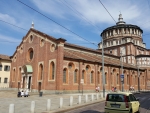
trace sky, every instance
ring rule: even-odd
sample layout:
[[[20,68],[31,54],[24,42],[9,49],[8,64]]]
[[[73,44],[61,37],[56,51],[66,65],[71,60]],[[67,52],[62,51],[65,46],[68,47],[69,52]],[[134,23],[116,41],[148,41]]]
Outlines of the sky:
[[[0,53],[5,55],[12,56],[15,51],[17,46],[19,45],[23,38],[31,28],[31,23],[34,22],[34,29],[38,30],[53,37],[58,38],[62,38],[66,39],[68,43],[70,43],[90,48],[94,49],[98,49],[98,44],[101,40],[100,33],[105,29],[111,26],[115,26],[118,21],[119,14],[121,13],[126,24],[130,24],[139,26],[143,31],[143,42],[146,43],[146,49],[150,49],[150,8],[150,0],[92,0],[0,0]],[[114,19],[114,21],[102,5],[100,1],[102,2]]]

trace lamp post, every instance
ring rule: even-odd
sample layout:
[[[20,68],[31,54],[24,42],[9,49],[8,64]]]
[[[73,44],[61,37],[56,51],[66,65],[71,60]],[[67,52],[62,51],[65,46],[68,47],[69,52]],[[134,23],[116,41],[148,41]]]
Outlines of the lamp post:
[[[103,87],[103,98],[105,98],[105,81],[104,68],[104,53],[103,40],[103,36],[102,38],[102,75]]]
[[[124,92],[124,81],[123,68],[123,60],[122,55],[122,51],[120,52],[121,56],[121,68],[122,72],[121,77],[122,88],[122,92]]]
[[[138,90],[140,93],[140,78],[139,69],[139,65],[137,61],[137,63],[138,75]]]

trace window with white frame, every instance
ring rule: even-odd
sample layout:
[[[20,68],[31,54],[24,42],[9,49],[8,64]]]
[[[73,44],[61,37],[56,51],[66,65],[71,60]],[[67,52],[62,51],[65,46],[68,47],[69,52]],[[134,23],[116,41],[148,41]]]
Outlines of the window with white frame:
[[[4,67],[4,71],[10,71],[10,66],[9,65],[5,65]]]
[[[2,67],[4,66],[0,65],[0,71],[2,71]]]

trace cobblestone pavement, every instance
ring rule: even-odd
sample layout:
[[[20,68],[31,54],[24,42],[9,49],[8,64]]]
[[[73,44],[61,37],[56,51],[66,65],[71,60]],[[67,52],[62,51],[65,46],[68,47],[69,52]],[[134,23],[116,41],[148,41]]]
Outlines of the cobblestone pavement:
[[[10,104],[14,104],[15,106],[15,113],[30,113],[31,105],[31,101],[35,101],[35,113],[46,113],[47,99],[51,99],[51,110],[54,111],[59,109],[59,102],[60,97],[63,97],[64,106],[67,107],[65,106],[69,107],[69,99],[70,95],[73,95],[71,94],[51,95],[44,95],[41,97],[40,98],[38,94],[36,95],[31,95],[28,97],[22,97],[18,98],[17,96],[17,92],[13,91],[1,91],[0,89],[0,113],[9,113],[9,106]],[[74,100],[73,98],[73,104],[78,104],[78,95],[80,95],[82,94],[74,94],[73,96]],[[86,97],[82,96],[82,100],[81,103],[83,104],[85,99],[85,98]],[[90,102],[91,97],[90,94],[88,97]],[[94,98],[95,101],[96,97],[96,95]]]

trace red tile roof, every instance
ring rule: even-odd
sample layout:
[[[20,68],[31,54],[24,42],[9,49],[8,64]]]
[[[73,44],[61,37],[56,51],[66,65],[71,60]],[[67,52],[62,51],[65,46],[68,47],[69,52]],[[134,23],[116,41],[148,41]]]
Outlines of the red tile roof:
[[[8,60],[12,60],[10,58],[10,56],[0,54],[0,59]]]

